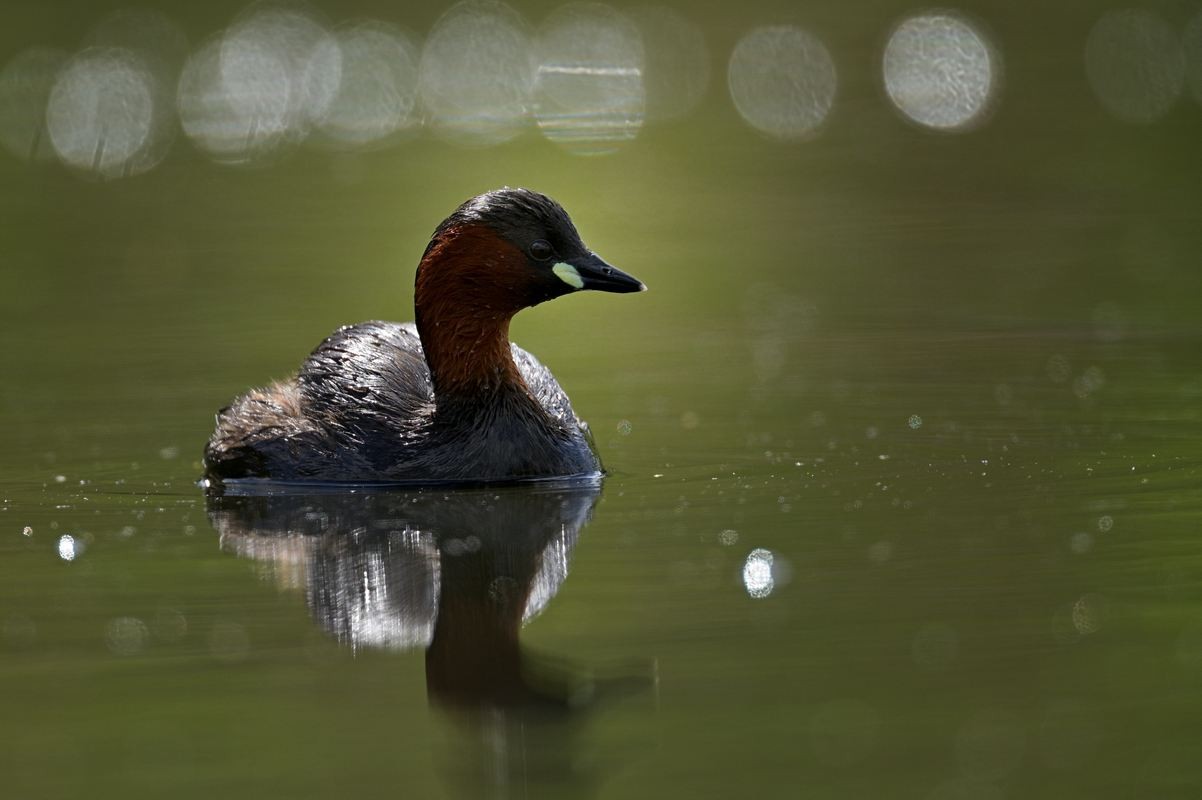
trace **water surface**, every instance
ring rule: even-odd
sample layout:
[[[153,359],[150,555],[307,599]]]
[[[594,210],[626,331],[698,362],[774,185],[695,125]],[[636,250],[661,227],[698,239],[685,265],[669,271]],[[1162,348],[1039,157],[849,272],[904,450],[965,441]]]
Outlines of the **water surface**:
[[[823,31],[843,81],[822,131],[806,141],[773,142],[743,125],[718,80],[692,118],[643,132],[609,156],[587,159],[531,134],[496,149],[464,149],[429,135],[377,152],[337,155],[307,149],[253,171],[221,167],[181,143],[152,171],[120,181],[94,181],[52,166],[0,163],[0,697],[0,793],[14,797],[377,797],[1195,797],[1202,778],[1202,562],[1197,544],[1202,508],[1202,360],[1199,186],[1192,164],[1200,113],[1185,101],[1154,125],[1112,120],[1091,94],[1080,53],[1093,16],[1068,8],[1028,38],[1026,14],[987,14],[1006,57],[1006,95],[983,126],[957,135],[919,129],[891,111],[873,73],[893,12],[877,7],[872,27],[830,8]],[[195,482],[214,411],[247,387],[286,375],[335,326],[365,319],[410,319],[412,269],[432,228],[464,197],[502,184],[533,186],[560,198],[593,248],[649,285],[646,295],[575,295],[522,314],[512,335],[553,369],[594,433],[610,474],[600,488],[207,499]],[[748,21],[709,12],[698,17],[721,64]]]

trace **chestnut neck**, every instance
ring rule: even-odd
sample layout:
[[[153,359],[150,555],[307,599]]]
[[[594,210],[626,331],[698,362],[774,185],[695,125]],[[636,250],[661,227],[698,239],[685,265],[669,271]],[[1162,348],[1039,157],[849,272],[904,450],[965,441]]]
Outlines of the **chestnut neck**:
[[[466,401],[477,404],[515,389],[529,394],[512,357],[508,333],[510,320],[524,305],[525,255],[492,230],[478,225],[466,225],[450,231],[432,243],[419,264],[415,285],[415,306],[416,324],[430,372],[437,403],[441,406]]]

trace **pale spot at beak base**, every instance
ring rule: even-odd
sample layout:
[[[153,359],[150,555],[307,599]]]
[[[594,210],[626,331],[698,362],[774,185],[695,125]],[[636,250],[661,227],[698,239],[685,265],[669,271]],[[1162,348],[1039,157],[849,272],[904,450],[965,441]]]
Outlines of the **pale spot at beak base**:
[[[561,262],[554,265],[552,272],[564,282],[575,289],[583,289],[584,282],[576,268],[569,264]]]

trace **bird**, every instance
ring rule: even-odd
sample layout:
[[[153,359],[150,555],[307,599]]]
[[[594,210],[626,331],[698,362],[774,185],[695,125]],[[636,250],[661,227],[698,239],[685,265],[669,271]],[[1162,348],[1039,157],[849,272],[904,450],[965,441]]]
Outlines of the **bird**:
[[[270,482],[477,484],[595,476],[604,472],[587,425],[575,414],[567,396],[550,371],[531,354],[509,341],[509,322],[520,310],[582,290],[625,293],[646,291],[646,284],[612,265],[586,247],[567,212],[554,199],[530,189],[504,187],[466,200],[436,228],[416,268],[413,322],[372,321],[341,327],[317,346],[292,378],[246,392],[218,412],[215,429],[204,449],[205,480],[212,484]]]

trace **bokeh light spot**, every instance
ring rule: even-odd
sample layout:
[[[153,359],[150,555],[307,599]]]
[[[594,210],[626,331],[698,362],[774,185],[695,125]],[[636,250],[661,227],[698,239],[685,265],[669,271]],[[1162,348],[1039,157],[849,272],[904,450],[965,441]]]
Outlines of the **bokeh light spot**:
[[[157,610],[151,627],[155,636],[163,642],[174,643],[182,640],[187,633],[188,625],[186,617],[177,609],[166,607],[161,607]]]
[[[947,14],[934,14],[911,17],[902,22],[892,33],[884,52],[883,67],[885,88],[891,101],[906,117],[923,126],[944,130],[964,129],[980,119],[993,97],[997,79],[997,57],[981,33],[963,19]]]
[[[145,145],[131,162],[129,173],[140,173],[157,166],[168,154],[178,130],[175,97],[179,73],[188,51],[187,38],[180,26],[160,11],[143,8],[118,9],[107,16],[90,31],[86,40],[91,47],[121,48],[136,55],[152,79],[153,113],[150,132]]]
[[[241,100],[234,102],[234,95],[245,90],[228,83],[221,69],[222,39],[218,37],[209,41],[192,54],[182,72],[178,88],[177,104],[182,128],[195,144],[220,163],[241,164],[257,161],[276,150],[287,131],[287,96],[289,80],[284,64],[266,57],[259,58],[260,84],[275,84],[279,89],[260,98],[257,105],[250,103],[251,94],[243,93]]]
[[[307,125],[322,116],[334,98],[341,80],[341,50],[321,21],[306,10],[270,3],[253,5],[230,29],[221,41],[220,68],[223,83],[230,89],[229,102],[242,114],[255,114],[266,104],[275,107],[282,105],[282,122],[293,136],[302,137],[307,133]]]
[[[634,9],[632,16],[641,33],[644,46],[644,85],[646,97],[646,117],[648,121],[666,121],[682,118],[694,109],[703,97],[709,85],[710,75],[710,53],[702,28],[676,11],[662,6],[650,6]]]
[[[1153,122],[1165,115],[1181,93],[1185,70],[1184,57],[1180,42],[1168,23],[1151,11],[1128,9],[1111,11],[1103,15],[1092,28],[1085,47],[1085,65],[1089,81],[1097,98],[1111,115],[1124,122],[1144,124]]]
[[[46,128],[46,110],[49,97],[60,70],[69,57],[64,51],[42,47],[31,47],[15,55],[0,72],[0,144],[14,156],[23,160],[42,161],[53,159],[54,155]]]
[[[435,133],[453,142],[478,146],[498,144],[517,136],[526,124],[536,66],[534,50],[526,24],[517,12],[502,3],[473,1],[455,5],[439,20],[427,38],[420,62],[419,93],[430,126]]]
[[[253,5],[225,32],[214,37],[194,52],[184,67],[179,81],[177,101],[181,124],[186,134],[216,161],[233,164],[257,163],[280,151],[281,146],[302,141],[333,104],[342,82],[342,50],[319,18],[300,7],[270,3]]]
[[[144,649],[149,635],[148,627],[139,619],[135,617],[118,617],[110,621],[106,627],[105,639],[108,649],[115,654],[121,656],[130,656],[135,655]]]
[[[836,68],[828,51],[821,41],[806,31],[794,26],[768,26],[754,29],[743,37],[734,48],[728,67],[728,87],[738,112],[752,127],[775,138],[797,140],[811,137],[826,119],[833,105],[837,86]]]
[[[1072,607],[1071,617],[1073,626],[1078,634],[1085,635],[1096,633],[1101,627],[1105,612],[1105,602],[1099,595],[1089,594],[1081,597],[1075,601]]]
[[[1087,553],[1092,549],[1094,542],[1093,536],[1087,532],[1082,531],[1073,534],[1070,540],[1070,548],[1074,554],[1083,554]]]
[[[127,8],[117,10],[103,18],[88,34],[85,41],[89,47],[122,48],[138,54],[156,75],[169,76],[168,84],[172,83],[186,57],[188,45],[186,36],[180,26],[161,11],[147,8]]]
[[[136,158],[148,144],[154,123],[156,91],[153,78],[142,61],[130,51],[112,48],[91,48],[77,55],[63,68],[50,94],[47,110],[47,127],[54,149],[65,164],[111,178],[140,172],[153,164],[138,163]]]
[[[1070,379],[1072,372],[1071,365],[1068,359],[1059,353],[1050,357],[1045,366],[1045,370],[1050,380],[1054,383],[1064,383]]]
[[[412,127],[416,122],[417,81],[420,50],[415,42],[399,30],[382,23],[361,22],[335,30],[335,40],[327,46],[337,46],[341,54],[340,82],[330,102],[318,121],[318,129],[325,139],[340,147],[359,148],[386,143],[397,134]]]
[[[868,549],[868,557],[871,562],[875,564],[883,564],[887,562],[891,559],[893,552],[893,547],[892,543],[886,540],[881,540],[870,545]]]
[[[1100,367],[1092,366],[1087,369],[1073,381],[1073,391],[1076,396],[1083,399],[1099,391],[1105,385],[1105,377],[1103,372]]]
[[[555,12],[540,29],[537,42],[539,56],[535,86],[535,116],[539,128],[548,139],[576,154],[594,155],[611,152],[624,142],[634,139],[643,124],[645,97],[643,78],[644,49],[640,31],[631,19],[607,6],[594,3],[568,4]]]

